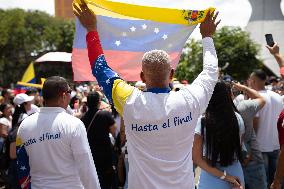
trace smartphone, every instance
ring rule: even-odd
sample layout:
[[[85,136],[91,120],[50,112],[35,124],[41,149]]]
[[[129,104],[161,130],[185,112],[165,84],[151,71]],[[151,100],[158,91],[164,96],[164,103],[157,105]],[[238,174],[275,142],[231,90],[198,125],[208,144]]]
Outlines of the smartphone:
[[[268,45],[271,47],[273,47],[275,43],[274,42],[272,34],[265,34],[265,36],[267,44]]]

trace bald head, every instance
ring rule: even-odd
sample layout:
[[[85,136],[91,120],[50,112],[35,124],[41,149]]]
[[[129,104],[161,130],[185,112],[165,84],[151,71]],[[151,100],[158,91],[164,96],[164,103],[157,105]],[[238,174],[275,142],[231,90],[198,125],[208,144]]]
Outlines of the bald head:
[[[150,79],[152,81],[159,81],[163,80],[163,81],[168,79],[171,71],[171,67],[170,63],[171,61],[169,56],[165,51],[161,50],[151,50],[153,51],[146,52],[143,57],[142,60],[142,70],[146,79]]]

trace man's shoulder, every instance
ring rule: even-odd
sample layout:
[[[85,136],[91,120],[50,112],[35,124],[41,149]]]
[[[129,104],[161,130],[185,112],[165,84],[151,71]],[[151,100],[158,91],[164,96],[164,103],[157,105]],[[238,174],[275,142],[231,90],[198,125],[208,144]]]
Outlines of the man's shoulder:
[[[37,120],[39,115],[39,113],[35,113],[33,114],[28,116],[26,113],[26,115],[22,115],[23,119],[20,124],[19,126],[18,133],[19,135],[21,132],[21,131],[29,129],[30,130],[32,130],[33,126],[36,125]]]
[[[30,115],[24,114],[26,115],[22,115],[23,119],[21,123],[21,125],[26,125],[24,124],[30,123],[38,119],[39,113],[37,112],[35,113]]]
[[[273,91],[269,90],[267,90],[267,95],[269,95],[271,97],[279,99],[282,99],[281,95]]]
[[[78,118],[74,116],[69,114],[66,112],[62,112],[61,115],[61,120],[65,120],[63,121],[69,124],[70,123],[73,125],[80,125],[84,123]]]

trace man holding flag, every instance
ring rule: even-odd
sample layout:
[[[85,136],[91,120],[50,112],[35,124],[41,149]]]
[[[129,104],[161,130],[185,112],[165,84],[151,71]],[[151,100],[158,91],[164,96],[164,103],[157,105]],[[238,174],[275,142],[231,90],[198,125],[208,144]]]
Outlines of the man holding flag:
[[[93,74],[103,88],[104,92],[111,102],[113,102],[117,110],[124,119],[128,144],[129,176],[129,188],[144,188],[175,189],[194,188],[194,181],[192,157],[192,145],[195,126],[198,118],[205,110],[209,102],[218,78],[218,61],[212,37],[220,21],[214,23],[218,14],[208,13],[205,20],[200,26],[200,30],[203,40],[203,70],[193,83],[177,92],[172,92],[168,86],[173,76],[174,72],[170,64],[171,60],[166,52],[161,50],[153,50],[145,53],[142,59],[142,70],[140,76],[143,82],[146,83],[147,91],[143,92],[136,88],[129,85],[123,80],[107,64],[97,31],[97,22],[96,15],[90,10],[83,0],[79,5],[74,4],[74,13],[78,18],[81,23],[87,30],[86,40],[88,49],[88,54]],[[232,178],[231,182],[238,186],[237,181]]]

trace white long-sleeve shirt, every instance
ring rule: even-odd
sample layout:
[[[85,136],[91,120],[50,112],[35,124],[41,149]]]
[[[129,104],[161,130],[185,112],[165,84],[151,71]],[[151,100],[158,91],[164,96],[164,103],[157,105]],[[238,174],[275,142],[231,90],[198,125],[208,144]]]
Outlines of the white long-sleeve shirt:
[[[92,66],[92,72],[100,84],[103,88],[106,95],[114,104],[116,109],[122,116],[124,120],[128,144],[127,148],[128,152],[129,168],[129,181],[128,185],[130,189],[190,189],[194,188],[194,182],[192,156],[192,148],[194,132],[198,117],[206,109],[218,78],[218,62],[212,38],[203,38],[203,70],[191,85],[177,92],[171,92],[166,88],[161,88],[149,89],[145,92],[129,85],[119,77],[117,73],[108,66],[99,42],[99,38],[97,32],[89,32],[86,36],[90,62]]]
[[[99,189],[100,187],[95,167],[89,145],[88,143],[86,130],[84,124],[78,119],[66,113],[66,112],[63,108],[55,107],[44,107],[40,109],[40,113],[36,113],[26,118],[21,124],[18,131],[17,142],[17,164],[22,187],[28,184],[28,177],[31,176],[31,188],[36,189],[56,189],[60,188],[77,189]]]
[[[124,108],[124,119],[126,127],[126,134],[128,142],[129,178],[129,188],[134,189],[148,188],[167,189],[189,189],[194,188],[194,180],[192,156],[192,147],[194,135],[194,130],[199,116],[203,113],[207,106],[211,97],[218,78],[218,62],[212,38],[204,38],[203,41],[203,70],[192,84],[177,92],[162,93],[142,92],[135,89],[131,95],[126,101]]]
[[[130,87],[121,80],[116,80],[112,89],[112,97],[119,112],[123,114],[126,128],[126,134],[128,142],[129,175],[129,189],[141,189],[145,188],[158,189],[179,189],[194,188],[194,181],[192,157],[192,148],[194,131],[198,118],[206,108],[209,102],[218,78],[218,62],[212,38],[203,38],[203,53],[204,57],[203,70],[192,84],[177,92],[169,91],[162,89],[156,89],[152,91],[143,92],[135,88]]]

